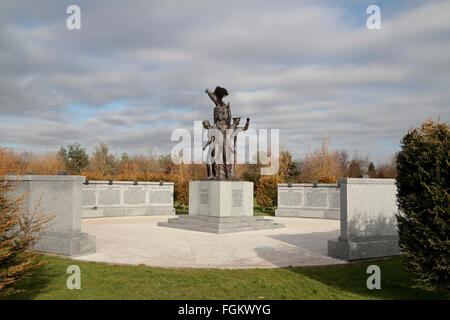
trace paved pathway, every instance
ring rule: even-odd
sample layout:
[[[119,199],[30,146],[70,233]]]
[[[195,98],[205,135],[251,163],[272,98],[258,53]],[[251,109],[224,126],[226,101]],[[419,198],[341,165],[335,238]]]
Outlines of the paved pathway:
[[[82,224],[82,231],[97,236],[97,253],[88,255],[80,256],[75,259],[81,260],[134,265],[141,264],[162,267],[225,268],[235,269],[246,268],[267,268],[293,266],[322,265],[343,263],[345,262],[327,257],[327,240],[337,238],[339,234],[339,220],[270,217],[280,223],[286,224],[284,229],[253,231],[220,235],[208,233],[160,227],[155,224],[160,221],[165,221],[173,216],[143,216],[141,217],[126,217],[83,219]]]

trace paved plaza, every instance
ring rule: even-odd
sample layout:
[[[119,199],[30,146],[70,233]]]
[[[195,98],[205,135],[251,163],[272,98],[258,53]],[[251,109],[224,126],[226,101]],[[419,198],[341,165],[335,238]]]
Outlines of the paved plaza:
[[[97,246],[96,253],[76,257],[77,260],[133,265],[144,264],[150,266],[184,268],[228,268],[232,269],[251,268],[264,268],[340,264],[346,262],[327,257],[327,240],[336,239],[339,235],[340,222],[338,220],[297,218],[269,217],[279,223],[285,224],[285,228],[270,230],[265,230],[226,234],[215,234],[156,226],[158,222],[166,221],[172,216],[146,216],[82,219],[82,231],[96,236]]]

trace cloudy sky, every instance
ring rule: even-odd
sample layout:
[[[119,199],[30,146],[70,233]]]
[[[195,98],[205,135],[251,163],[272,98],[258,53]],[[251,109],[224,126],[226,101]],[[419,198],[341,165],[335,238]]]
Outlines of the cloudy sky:
[[[168,153],[175,144],[169,140],[175,128],[191,128],[196,120],[212,119],[213,105],[203,90],[220,85],[228,89],[233,116],[250,117],[252,128],[279,128],[282,145],[298,157],[320,146],[321,137],[330,136],[332,147],[368,155],[378,163],[386,161],[399,149],[399,141],[408,129],[431,117],[448,122],[450,117],[450,1],[260,1],[180,1],[165,0],[153,1],[1,0],[0,5],[0,145],[28,150],[51,150],[77,141],[90,150],[100,141],[105,142],[116,152],[138,153],[151,148],[161,153]],[[73,3],[81,7],[81,30],[68,30],[66,8]],[[381,30],[367,30],[367,6],[377,4],[381,9]]]

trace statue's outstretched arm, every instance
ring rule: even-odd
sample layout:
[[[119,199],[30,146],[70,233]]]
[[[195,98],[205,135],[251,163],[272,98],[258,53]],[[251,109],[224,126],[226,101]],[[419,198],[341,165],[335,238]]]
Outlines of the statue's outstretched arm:
[[[249,126],[250,118],[247,118],[246,124],[245,125],[243,129],[243,131],[246,131],[247,130]]]
[[[207,93],[210,98],[215,104],[217,107],[219,104],[218,100],[215,94],[213,93],[208,89],[207,90],[206,88],[205,93]]]

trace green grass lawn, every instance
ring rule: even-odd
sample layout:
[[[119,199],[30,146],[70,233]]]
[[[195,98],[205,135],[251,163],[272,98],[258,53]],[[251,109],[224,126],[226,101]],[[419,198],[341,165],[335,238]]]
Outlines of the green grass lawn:
[[[236,270],[202,269],[169,269],[141,266],[126,266],[81,262],[54,256],[41,256],[49,262],[36,270],[31,277],[20,282],[18,287],[28,290],[9,299],[227,299],[393,299],[449,299],[449,293],[428,291],[415,285],[410,274],[404,270],[399,257],[386,260],[368,261],[336,266]],[[376,263],[381,269],[381,290],[367,290],[366,285],[366,267]],[[67,275],[66,268],[70,265],[78,265],[81,270],[81,290],[70,290],[66,288]]]
[[[175,203],[174,206],[176,212],[174,213],[178,215],[183,214],[189,214],[189,208],[187,205],[185,208],[177,203]]]

